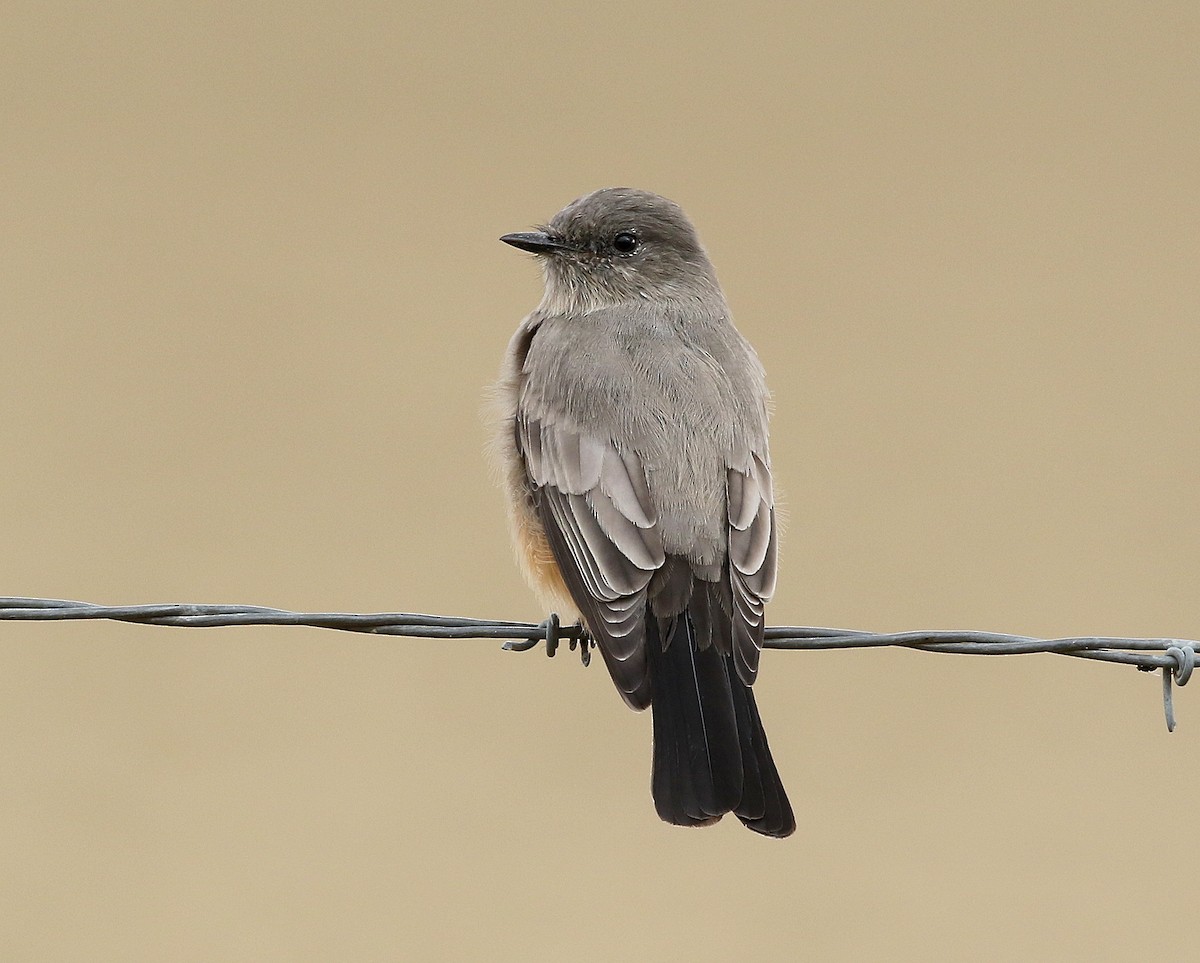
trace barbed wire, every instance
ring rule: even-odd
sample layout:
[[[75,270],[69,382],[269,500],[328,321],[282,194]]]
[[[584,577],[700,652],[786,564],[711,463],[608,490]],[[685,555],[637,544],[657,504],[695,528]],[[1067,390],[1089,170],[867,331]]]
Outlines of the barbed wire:
[[[410,613],[375,613],[297,612],[261,606],[173,603],[109,606],[59,599],[0,597],[0,620],[21,621],[77,620],[111,620],[129,623],[195,627],[288,625],[414,638],[506,640],[504,649],[524,652],[545,643],[547,654],[554,657],[561,640],[580,650],[585,666],[590,658],[590,643],[580,625],[562,626],[555,615],[540,623],[489,620]],[[1134,666],[1142,671],[1161,670],[1164,711],[1168,731],[1175,729],[1172,686],[1189,682],[1199,641],[1170,638],[1137,639],[1094,636],[1050,639],[977,631],[920,631],[897,633],[877,633],[838,628],[778,626],[765,629],[764,647],[789,651],[897,647],[927,652],[991,656],[1046,653]]]

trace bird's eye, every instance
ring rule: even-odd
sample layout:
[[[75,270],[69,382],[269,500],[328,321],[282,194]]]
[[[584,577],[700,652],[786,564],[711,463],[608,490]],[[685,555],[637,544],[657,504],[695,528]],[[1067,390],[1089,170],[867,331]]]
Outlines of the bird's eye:
[[[613,247],[616,252],[620,254],[630,254],[637,250],[639,244],[639,240],[636,234],[627,231],[617,232],[613,239]]]

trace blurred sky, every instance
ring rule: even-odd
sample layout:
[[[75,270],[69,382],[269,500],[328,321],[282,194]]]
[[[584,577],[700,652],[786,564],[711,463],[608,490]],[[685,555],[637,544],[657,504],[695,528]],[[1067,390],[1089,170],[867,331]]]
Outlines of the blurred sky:
[[[542,619],[511,561],[500,498],[484,467],[482,401],[512,330],[541,294],[535,264],[495,239],[545,220],[573,197],[607,184],[651,188],[679,201],[699,226],[741,327],[763,356],[774,392],[773,458],[790,514],[771,622],[884,629],[973,628],[1041,635],[1197,636],[1200,361],[1200,9],[1194,2],[769,4],[13,3],[0,12],[0,114],[6,175],[0,193],[0,495],[4,508],[0,593],[122,603],[185,601]],[[649,716],[628,713],[600,667],[501,652],[495,643],[381,639],[303,629],[185,629],[78,623],[0,624],[1,955],[11,960],[772,959],[990,960],[1190,958],[1196,941],[1178,909],[1196,902],[1200,848],[1185,813],[1199,790],[1200,700],[1178,693],[1179,730],[1165,734],[1156,676],[1047,656],[990,659],[895,652],[766,653],[757,697],[801,827],[788,842],[758,839],[734,822],[690,832],[660,824],[649,799]]]

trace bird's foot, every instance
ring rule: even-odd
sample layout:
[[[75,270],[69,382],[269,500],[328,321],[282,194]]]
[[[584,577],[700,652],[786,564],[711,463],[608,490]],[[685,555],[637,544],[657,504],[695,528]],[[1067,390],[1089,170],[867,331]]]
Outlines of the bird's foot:
[[[578,629],[578,636],[573,636],[570,640],[570,648],[573,652],[578,645],[580,653],[581,663],[585,668],[590,665],[591,657],[591,649],[595,646],[595,642],[587,633],[580,622],[574,627]]]

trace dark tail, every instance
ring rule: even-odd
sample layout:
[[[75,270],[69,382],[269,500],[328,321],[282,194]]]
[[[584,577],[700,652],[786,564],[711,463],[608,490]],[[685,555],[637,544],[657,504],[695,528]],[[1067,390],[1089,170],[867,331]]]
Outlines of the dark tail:
[[[658,814],[665,822],[688,826],[712,824],[732,810],[748,828],[768,836],[785,837],[795,830],[794,816],[770,752],[752,691],[739,680],[731,656],[719,653],[715,644],[698,651],[691,620],[683,614],[670,621],[665,647],[656,617],[648,614],[646,638],[652,684],[653,748],[652,792]]]

